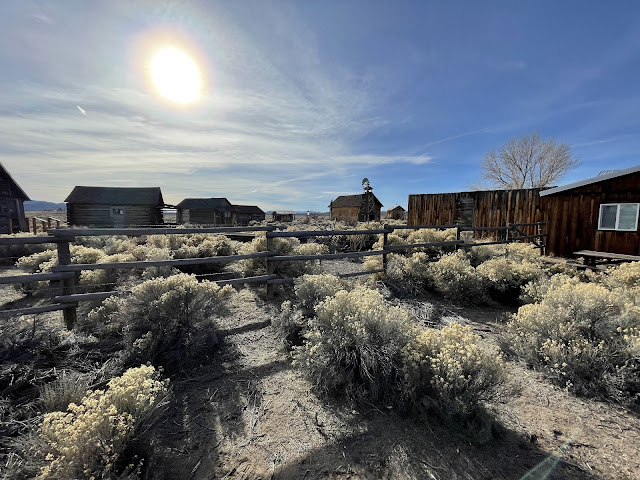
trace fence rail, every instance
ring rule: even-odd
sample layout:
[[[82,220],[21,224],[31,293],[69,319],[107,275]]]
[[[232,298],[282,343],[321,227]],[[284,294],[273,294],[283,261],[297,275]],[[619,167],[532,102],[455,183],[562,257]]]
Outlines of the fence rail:
[[[402,250],[432,247],[450,247],[467,249],[483,245],[503,244],[523,240],[541,240],[536,245],[544,249],[542,241],[546,236],[542,231],[543,223],[528,224],[510,224],[494,227],[471,227],[459,225],[406,225],[400,226],[386,225],[381,229],[359,230],[328,230],[283,232],[275,230],[275,226],[254,227],[164,228],[71,229],[63,228],[49,229],[47,237],[10,237],[0,238],[0,245],[39,244],[56,243],[59,265],[52,267],[52,273],[38,273],[0,277],[0,284],[22,284],[41,281],[60,282],[60,295],[53,297],[53,304],[0,311],[0,317],[34,314],[62,310],[67,328],[72,329],[76,321],[78,302],[101,300],[117,295],[126,295],[130,290],[115,290],[104,292],[76,293],[79,272],[90,270],[141,269],[153,267],[199,265],[234,262],[239,260],[263,258],[266,264],[266,274],[248,277],[213,281],[219,285],[235,285],[251,283],[265,284],[268,298],[273,297],[275,285],[293,284],[295,278],[279,278],[275,271],[276,262],[291,261],[316,261],[377,256],[382,256],[383,268],[374,270],[341,274],[340,278],[345,278],[386,272],[388,254]],[[233,234],[239,232],[266,232],[267,250],[255,253],[214,257],[87,264],[71,264],[70,245],[79,236],[123,235],[132,236],[190,234],[202,233],[213,234]],[[362,236],[383,234],[383,247],[378,250],[311,255],[277,255],[274,244],[275,238],[303,238],[333,236]],[[396,230],[415,229],[456,229],[456,240],[438,242],[397,245],[388,245],[388,234]],[[489,231],[506,232],[505,238],[496,241],[471,243],[461,239],[461,231],[484,232]],[[520,228],[538,226],[538,235],[525,235]]]

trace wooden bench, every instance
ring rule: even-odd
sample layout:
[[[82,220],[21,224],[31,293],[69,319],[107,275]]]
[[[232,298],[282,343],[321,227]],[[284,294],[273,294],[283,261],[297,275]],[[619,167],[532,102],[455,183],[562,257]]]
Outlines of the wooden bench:
[[[609,263],[619,262],[640,261],[640,256],[634,255],[620,254],[607,252],[603,252],[587,250],[574,251],[574,255],[584,257],[586,265],[596,266],[597,260],[603,260]]]

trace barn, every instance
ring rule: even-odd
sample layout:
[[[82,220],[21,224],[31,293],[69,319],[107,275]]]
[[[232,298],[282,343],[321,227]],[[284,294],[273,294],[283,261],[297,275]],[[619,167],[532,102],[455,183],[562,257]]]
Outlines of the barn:
[[[233,222],[234,206],[225,198],[186,198],[177,205],[177,224],[187,223],[201,225],[208,225],[231,226]]]
[[[339,196],[329,204],[330,212],[330,216],[331,220],[346,221],[369,221],[371,220],[380,221],[380,210],[383,205],[373,193],[350,195]],[[365,202],[367,196],[371,196],[374,203],[373,213],[370,218],[366,218],[366,214],[363,214],[362,210],[363,202]]]
[[[640,255],[640,236],[638,232],[638,226],[640,199],[640,165],[622,170],[606,171],[595,177],[566,185],[546,190],[540,193],[544,209],[548,217],[547,240],[547,253],[568,258],[581,249],[619,254]]]
[[[248,225],[251,221],[260,222],[265,220],[265,213],[258,206],[238,205],[233,205],[233,224],[240,226],[244,226]]]
[[[76,186],[71,193],[65,200],[67,204],[67,221],[69,225],[78,225],[94,227],[112,227],[117,228],[133,226],[154,225],[159,225],[163,223],[162,210],[165,204],[159,187],[106,187]]]
[[[405,217],[405,210],[402,206],[398,205],[394,205],[387,210],[387,218],[390,219],[404,219]]]
[[[0,234],[8,234],[27,230],[23,202],[30,200],[27,195],[0,162]]]

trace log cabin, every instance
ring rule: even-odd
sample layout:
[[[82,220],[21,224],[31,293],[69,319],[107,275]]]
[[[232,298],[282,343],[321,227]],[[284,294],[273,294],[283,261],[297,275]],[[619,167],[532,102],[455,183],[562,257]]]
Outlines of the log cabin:
[[[390,219],[404,219],[405,217],[405,210],[402,206],[398,205],[394,205],[387,210],[387,218]]]
[[[233,222],[234,206],[225,198],[220,197],[218,198],[186,198],[177,205],[177,224],[185,223],[201,225],[232,226]]]
[[[76,186],[71,193],[65,200],[67,204],[67,223],[70,225],[94,227],[119,228],[125,227],[159,225],[163,224],[162,208],[165,206],[160,187],[108,187]]]
[[[330,212],[330,219],[341,221],[380,221],[380,212],[383,205],[374,194],[369,193],[373,200],[374,204],[373,214],[369,216],[363,211],[362,207],[364,198],[367,194],[360,194],[339,196],[329,204]]]
[[[0,162],[0,234],[7,234],[27,231],[28,227],[26,223],[24,209],[24,201],[31,200]]]

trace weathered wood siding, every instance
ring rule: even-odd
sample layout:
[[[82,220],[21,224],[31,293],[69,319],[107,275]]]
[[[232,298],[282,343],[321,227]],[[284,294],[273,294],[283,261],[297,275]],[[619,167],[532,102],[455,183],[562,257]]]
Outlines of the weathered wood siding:
[[[330,216],[331,220],[346,221],[358,221],[359,215],[359,206],[351,206],[349,207],[332,207],[330,212]],[[379,207],[375,212],[375,221],[380,221],[380,213],[381,211]]]
[[[530,223],[547,221],[542,206],[541,199],[539,195],[540,189],[521,189],[519,190],[506,190],[429,194],[419,194],[409,195],[408,206],[409,210],[408,219],[408,225],[447,225],[458,224],[467,226],[486,227],[504,226],[508,223]],[[524,231],[528,234],[536,234],[535,227],[527,227]]]
[[[0,177],[0,234],[8,234],[10,231],[10,222],[11,224],[11,229],[14,233],[26,230],[24,208],[22,198],[18,198],[18,193],[13,190],[11,182],[4,178]]]
[[[640,173],[635,173],[576,188],[553,195],[542,197],[543,205],[549,217],[547,245],[547,253],[559,256],[570,257],[576,251],[584,249],[615,253],[640,255],[640,236],[638,232],[598,231],[598,225],[600,205],[606,203],[640,203]]]
[[[117,227],[153,225],[159,225],[163,223],[161,208],[159,206],[143,205],[108,205],[80,204],[68,203],[67,208],[67,217],[69,225],[96,227]],[[124,209],[124,215],[112,215],[112,208],[119,208]]]

